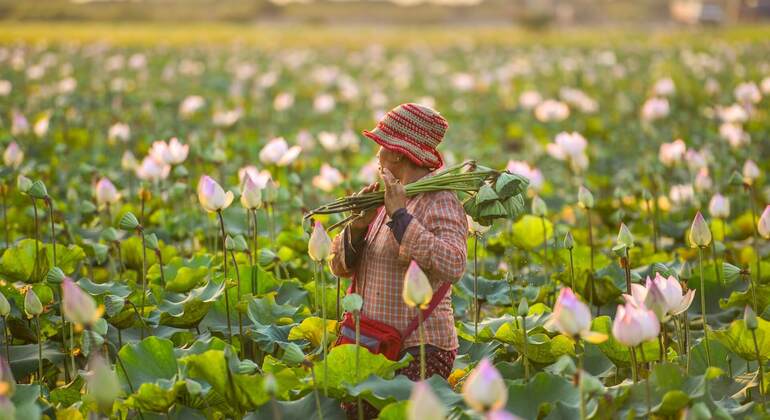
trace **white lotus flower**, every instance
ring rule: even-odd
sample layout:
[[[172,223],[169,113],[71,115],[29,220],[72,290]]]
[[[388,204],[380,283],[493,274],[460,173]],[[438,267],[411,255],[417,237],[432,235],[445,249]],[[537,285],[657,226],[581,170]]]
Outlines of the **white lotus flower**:
[[[344,178],[340,171],[327,164],[322,164],[319,175],[315,176],[312,181],[312,185],[325,192],[331,192],[336,187],[343,182]]]
[[[280,166],[286,166],[292,163],[299,155],[302,149],[298,146],[289,147],[283,137],[279,137],[271,140],[261,150],[259,154],[260,161],[266,164],[270,164]]]
[[[230,206],[234,198],[233,192],[229,191],[225,192],[219,184],[207,175],[203,175],[199,181],[197,191],[200,204],[207,212],[217,212],[225,209]]]

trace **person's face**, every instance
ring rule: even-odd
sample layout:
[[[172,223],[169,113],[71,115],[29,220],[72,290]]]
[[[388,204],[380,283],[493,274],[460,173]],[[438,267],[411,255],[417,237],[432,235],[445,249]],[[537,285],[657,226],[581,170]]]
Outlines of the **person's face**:
[[[386,168],[395,174],[399,173],[399,167],[403,164],[404,156],[396,152],[391,151],[381,146],[378,151],[377,155],[379,163],[380,168]]]

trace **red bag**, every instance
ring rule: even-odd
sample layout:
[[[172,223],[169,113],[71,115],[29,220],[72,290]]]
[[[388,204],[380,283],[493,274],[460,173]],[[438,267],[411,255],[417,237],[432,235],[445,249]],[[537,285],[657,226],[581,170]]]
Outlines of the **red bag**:
[[[402,348],[404,338],[410,336],[418,327],[418,317],[414,318],[402,333],[392,326],[359,314],[360,318],[359,323],[360,333],[359,344],[375,354],[382,354],[389,359],[395,361],[399,358]],[[345,344],[356,344],[355,334],[356,328],[354,315],[346,311],[339,325],[338,336],[334,346]],[[451,288],[451,282],[445,282],[433,296],[428,307],[422,311],[423,321],[428,318]],[[356,280],[354,275],[349,292],[356,293]],[[381,206],[378,210],[378,217],[385,208]],[[370,224],[367,231],[367,237],[371,232],[372,224]]]
[[[382,322],[368,318],[359,313],[360,319],[359,323],[360,331],[359,344],[375,354],[382,354],[389,359],[394,361],[398,360],[401,353],[404,338],[410,336],[418,327],[418,317],[414,318],[402,333],[392,326]],[[356,344],[355,334],[356,328],[354,315],[346,311],[339,325],[338,337],[335,346],[346,344]],[[422,310],[423,320],[427,319],[446,295],[451,286],[451,282],[444,282],[432,299],[427,309]],[[352,290],[355,291],[355,278]]]

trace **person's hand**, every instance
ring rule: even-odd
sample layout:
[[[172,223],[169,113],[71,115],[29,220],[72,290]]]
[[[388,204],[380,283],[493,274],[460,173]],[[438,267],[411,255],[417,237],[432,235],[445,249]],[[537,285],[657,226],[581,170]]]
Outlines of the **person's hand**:
[[[406,207],[406,203],[407,197],[405,188],[389,169],[385,168],[381,168],[380,175],[383,181],[385,188],[384,200],[386,213],[390,216],[399,209]]]
[[[373,220],[375,218],[377,213],[376,208],[368,211],[361,214],[350,223],[350,227],[352,230],[353,237],[357,236],[367,229],[369,225]],[[359,195],[369,193],[375,191],[379,189],[379,182],[375,182],[365,187],[355,195]]]

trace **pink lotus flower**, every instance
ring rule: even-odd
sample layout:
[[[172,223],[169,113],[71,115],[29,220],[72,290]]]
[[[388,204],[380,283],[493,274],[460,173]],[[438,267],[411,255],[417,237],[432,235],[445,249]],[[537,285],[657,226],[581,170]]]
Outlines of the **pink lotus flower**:
[[[551,331],[558,331],[563,334],[572,337],[581,337],[589,342],[596,343],[602,342],[606,339],[605,335],[591,331],[591,318],[590,311],[587,305],[580,301],[570,288],[562,288],[555,304],[553,312],[544,326]]]
[[[653,90],[656,96],[670,96],[674,94],[676,90],[675,84],[671,78],[662,78],[657,81],[653,87]]]
[[[692,247],[706,247],[712,242],[712,235],[709,227],[702,215],[700,211],[698,211],[694,219],[689,232],[689,239]]]
[[[179,112],[181,116],[186,118],[191,116],[201,109],[205,106],[205,99],[197,95],[193,95],[185,98],[180,104],[179,108]]]
[[[137,177],[146,181],[157,182],[167,178],[170,173],[171,166],[163,162],[157,160],[152,156],[146,156],[135,170]]]
[[[23,163],[24,157],[24,153],[15,141],[12,141],[6,148],[3,154],[3,160],[6,166],[16,169]]]
[[[208,176],[205,175],[200,178],[197,189],[199,201],[202,207],[209,212],[217,212],[225,209],[230,206],[234,198],[233,192],[229,191],[225,193],[222,187],[218,183]]]
[[[325,192],[331,192],[336,187],[343,182],[343,177],[340,171],[324,163],[320,169],[320,174],[314,177],[312,181],[312,185]]]
[[[709,212],[711,216],[715,218],[726,219],[730,216],[730,202],[728,198],[718,193],[711,198],[709,205]]]
[[[683,140],[678,139],[670,143],[662,143],[659,150],[659,159],[662,164],[670,167],[681,161],[685,154],[686,150],[686,145]]]
[[[90,326],[100,318],[104,310],[100,305],[99,308],[93,298],[85,292],[69,278],[65,277],[62,283],[62,311],[63,315],[66,319],[74,324],[84,326]]]
[[[286,142],[282,137],[271,139],[261,150],[259,154],[260,161],[265,164],[270,164],[280,166],[286,166],[292,163],[299,155],[302,149],[298,146],[294,146],[290,148]]]
[[[523,176],[529,179],[531,188],[536,191],[540,191],[543,187],[544,179],[542,172],[536,168],[523,161],[519,161],[509,160],[506,168],[509,172]]]
[[[102,206],[116,203],[120,199],[120,195],[117,190],[113,183],[106,177],[102,177],[97,183],[94,190],[94,194],[98,205]]]
[[[108,131],[108,140],[113,143],[115,140],[119,140],[123,142],[127,142],[130,138],[131,133],[130,126],[125,123],[117,122],[110,127]]]
[[[745,182],[751,185],[761,174],[760,169],[753,160],[749,159],[744,163],[742,170],[742,174]]]
[[[641,343],[657,337],[660,331],[660,324],[658,319],[652,311],[643,306],[638,306],[633,303],[627,303],[624,305],[618,305],[616,316],[613,323],[612,333],[616,340],[625,345],[631,347],[637,346]]]
[[[543,101],[542,95],[538,91],[529,90],[521,93],[519,97],[519,105],[523,108],[527,110],[533,109]]]
[[[736,99],[739,103],[748,105],[757,103],[761,101],[762,97],[761,93],[758,86],[753,82],[746,82],[738,84],[734,90],[734,95]]]
[[[548,99],[537,105],[535,109],[535,115],[538,120],[542,122],[558,122],[567,118],[570,112],[568,106],[564,103],[556,100]]]
[[[644,103],[641,111],[642,119],[649,122],[664,118],[669,115],[670,110],[668,100],[664,98],[652,97]]]
[[[445,420],[446,408],[431,389],[427,382],[421,381],[414,385],[411,392],[407,410],[407,420]]]
[[[272,175],[268,170],[264,170],[260,171],[254,165],[251,165],[240,168],[238,171],[238,175],[241,186],[245,181],[247,176],[250,177],[257,187],[261,189],[264,189],[269,181],[272,179]]]
[[[262,205],[262,197],[261,190],[253,180],[250,175],[246,174],[241,193],[241,197],[240,200],[243,207],[247,209],[259,209]]]
[[[487,358],[483,358],[472,372],[468,376],[465,381],[462,388],[462,392],[465,402],[472,408],[478,412],[484,413],[501,409],[505,406],[508,396],[507,389],[502,377],[498,371]]]

